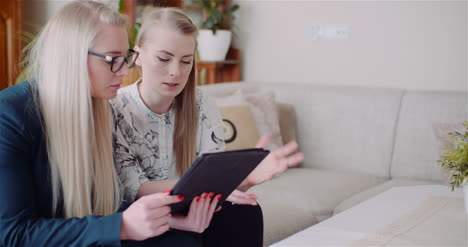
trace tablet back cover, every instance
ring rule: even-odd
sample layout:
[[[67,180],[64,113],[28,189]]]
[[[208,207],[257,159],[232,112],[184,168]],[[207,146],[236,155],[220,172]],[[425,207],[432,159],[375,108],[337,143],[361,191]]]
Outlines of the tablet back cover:
[[[196,197],[204,193],[214,192],[216,194],[222,194],[222,197],[218,204],[219,207],[225,200],[255,168],[264,158],[268,155],[269,151],[261,149],[247,149],[243,150],[239,150],[214,153],[205,153],[198,157],[191,166],[184,174],[172,190],[170,194],[185,196],[182,202],[171,205],[171,214],[180,214],[187,215],[191,201]]]

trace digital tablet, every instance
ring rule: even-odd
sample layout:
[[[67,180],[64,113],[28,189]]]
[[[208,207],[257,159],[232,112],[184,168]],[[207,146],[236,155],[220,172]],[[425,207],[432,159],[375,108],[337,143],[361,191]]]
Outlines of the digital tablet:
[[[192,200],[203,193],[215,192],[215,195],[222,194],[222,197],[219,202],[218,206],[222,204],[225,200],[242,182],[270,152],[263,149],[246,149],[240,150],[211,153],[206,153],[198,156],[189,169],[184,174],[172,190],[170,194],[184,196],[184,200],[181,203],[171,204],[171,213],[187,215]]]

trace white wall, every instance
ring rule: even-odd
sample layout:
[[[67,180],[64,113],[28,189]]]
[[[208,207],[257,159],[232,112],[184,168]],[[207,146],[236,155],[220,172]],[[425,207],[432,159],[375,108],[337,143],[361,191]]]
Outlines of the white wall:
[[[243,56],[243,79],[248,81],[317,83],[425,90],[467,90],[467,0],[451,1],[335,1],[237,0],[241,6],[237,14],[238,38],[234,44],[241,49]],[[348,24],[352,27],[349,39],[329,41],[311,39],[311,24]]]
[[[467,52],[467,0],[449,1],[385,1],[381,0],[366,1],[262,0],[236,0],[241,6],[237,14],[238,38],[234,44],[241,49],[243,57],[243,79],[249,81],[314,83],[429,90],[467,90]],[[41,26],[64,5],[71,0],[24,0],[25,23],[35,23]],[[312,24],[351,24],[350,39],[342,41],[311,40],[311,28]],[[118,0],[101,0],[106,2]]]

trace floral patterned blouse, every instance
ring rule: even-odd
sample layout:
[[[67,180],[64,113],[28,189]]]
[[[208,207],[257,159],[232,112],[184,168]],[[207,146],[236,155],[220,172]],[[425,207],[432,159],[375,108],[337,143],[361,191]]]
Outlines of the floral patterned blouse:
[[[137,82],[130,86],[120,89],[116,98],[111,101],[115,122],[115,131],[113,140],[115,164],[124,192],[124,200],[130,202],[134,201],[140,185],[147,181],[158,181],[178,178],[175,166],[176,162],[173,153],[173,136],[175,120],[174,106],[167,113],[157,114],[151,111],[143,102],[138,91]],[[223,136],[223,127],[220,113],[213,101],[203,95],[200,89],[196,90],[196,100],[198,111],[197,143],[196,148],[197,155],[201,153],[224,151],[225,147]]]

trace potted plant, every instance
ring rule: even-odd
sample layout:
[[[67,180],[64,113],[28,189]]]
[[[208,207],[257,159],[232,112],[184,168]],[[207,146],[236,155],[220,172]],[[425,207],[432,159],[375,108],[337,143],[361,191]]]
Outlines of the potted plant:
[[[441,149],[445,151],[440,157],[442,159],[438,160],[441,167],[447,170],[450,174],[451,185],[452,191],[457,187],[463,186],[464,191],[465,209],[468,215],[468,120],[461,124],[463,125],[465,131],[461,133],[457,131],[449,133],[449,140],[453,143],[452,147],[448,147]]]
[[[232,35],[231,27],[234,16],[232,15],[239,7],[238,3],[231,6],[226,6],[223,0],[195,0],[194,3],[202,8],[204,12],[204,20],[201,27],[202,28],[199,32],[198,40],[198,52],[201,61],[220,61],[224,60],[229,49],[231,41]]]

